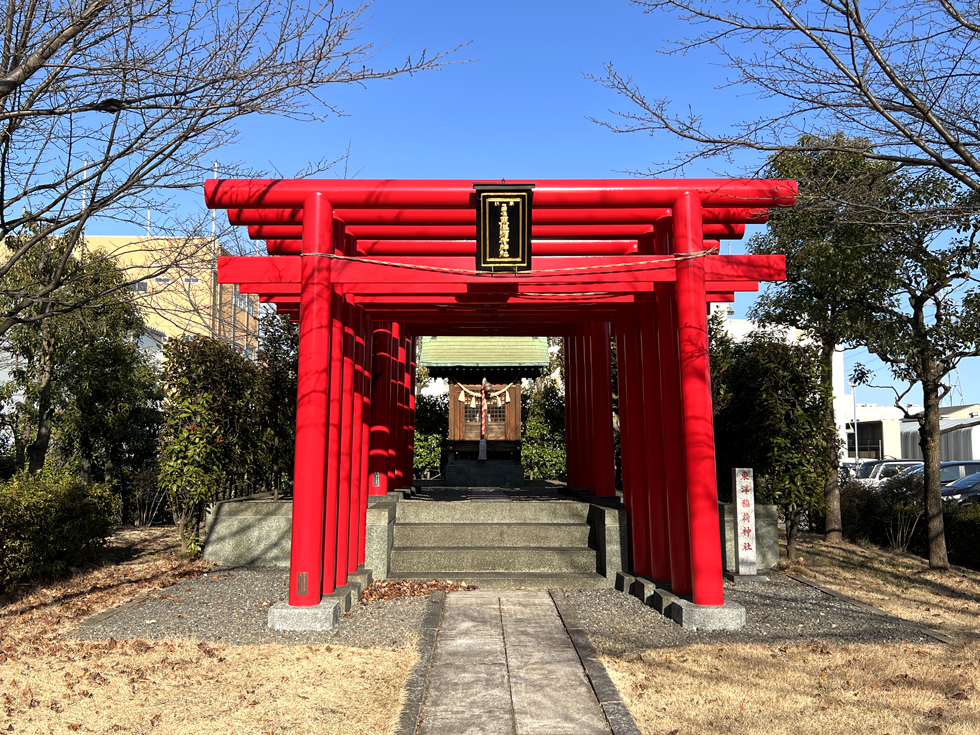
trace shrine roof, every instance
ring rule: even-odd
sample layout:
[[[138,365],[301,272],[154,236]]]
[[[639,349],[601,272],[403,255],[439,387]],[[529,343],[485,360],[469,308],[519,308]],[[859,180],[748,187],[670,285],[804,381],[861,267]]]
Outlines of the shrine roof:
[[[418,364],[431,368],[448,367],[547,367],[549,362],[547,337],[473,337],[439,336],[422,338]]]

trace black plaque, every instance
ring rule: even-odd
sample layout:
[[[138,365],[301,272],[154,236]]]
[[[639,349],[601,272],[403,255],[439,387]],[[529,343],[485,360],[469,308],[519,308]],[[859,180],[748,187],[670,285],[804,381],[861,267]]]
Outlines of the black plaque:
[[[533,184],[474,183],[477,203],[477,243],[476,270],[507,272],[531,270],[531,219]]]

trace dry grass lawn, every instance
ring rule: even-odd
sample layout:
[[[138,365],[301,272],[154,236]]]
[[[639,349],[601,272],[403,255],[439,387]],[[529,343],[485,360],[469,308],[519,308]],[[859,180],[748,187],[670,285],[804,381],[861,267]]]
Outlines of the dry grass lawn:
[[[104,733],[128,732],[190,735],[194,733],[383,733],[389,731],[401,709],[401,690],[417,655],[413,648],[367,650],[332,646],[210,646],[197,641],[128,641],[86,642],[62,639],[62,634],[84,618],[203,571],[205,564],[188,560],[177,552],[171,529],[123,530],[113,538],[103,565],[53,583],[35,585],[0,600],[0,732],[43,733],[87,732]]]
[[[943,733],[950,735],[977,735],[980,731],[978,704],[980,673],[980,574],[959,568],[946,572],[929,571],[924,561],[908,555],[848,544],[828,545],[814,538],[802,544],[802,561],[787,569],[790,573],[810,576],[821,584],[889,612],[943,632],[958,640],[953,645],[859,644],[837,647],[817,641],[787,646],[700,644],[677,649],[649,651],[626,660],[607,658],[603,660],[644,735],[720,733],[816,735]]]
[[[834,648],[816,643],[775,648],[761,645],[692,646],[681,649],[650,651],[633,661],[605,661],[608,670],[644,735],[675,732],[679,734],[736,733],[791,733],[795,735],[897,735],[907,733],[946,733],[950,735],[975,735],[980,732],[980,715],[976,707],[980,647],[975,643],[953,646],[856,645]]]

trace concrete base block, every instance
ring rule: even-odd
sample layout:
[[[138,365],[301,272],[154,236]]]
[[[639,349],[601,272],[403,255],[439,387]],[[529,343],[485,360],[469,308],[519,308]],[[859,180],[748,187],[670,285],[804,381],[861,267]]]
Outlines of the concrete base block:
[[[623,571],[616,572],[615,589],[631,594],[632,586],[636,580],[635,576]]]
[[[375,496],[377,499],[369,499],[365,537],[365,560],[364,567],[372,571],[373,575],[372,579],[384,580],[388,578],[397,504],[393,499],[387,496]]]
[[[590,545],[597,550],[596,560],[598,573],[605,577],[609,587],[614,587],[616,575],[628,565],[626,515],[625,511],[596,504],[590,504],[588,516],[590,528]]]
[[[654,592],[651,606],[658,612],[667,617],[671,617],[671,607],[675,602],[681,599],[668,590],[663,588],[659,588]]]
[[[339,596],[343,601],[343,607],[342,612],[348,612],[353,606],[359,602],[361,591],[373,581],[373,573],[371,569],[366,569],[362,564],[356,573],[348,574],[347,580],[347,584],[342,587],[336,589],[330,597]]]
[[[373,574],[372,570],[361,565],[355,573],[348,575],[348,585],[352,587],[358,596],[362,590],[373,582]]]
[[[641,577],[636,577],[630,591],[632,595],[636,597],[645,605],[652,606],[654,596],[657,590],[657,586],[655,582],[647,578]]]
[[[762,575],[741,575],[726,571],[725,574],[726,579],[735,583],[762,583],[770,581],[768,576]]]
[[[361,591],[374,580],[372,570],[361,565],[356,572],[348,574],[347,583],[330,594],[323,597],[317,606],[307,607],[292,607],[285,601],[278,602],[268,610],[268,626],[276,630],[291,631],[325,631],[334,630],[339,624],[340,616],[350,610],[359,600]]]
[[[306,607],[292,607],[285,601],[278,602],[269,609],[268,616],[268,626],[274,630],[287,631],[332,631],[338,627],[341,615],[350,605],[350,595],[349,591],[339,596],[332,595],[322,598],[318,605]],[[347,608],[343,609],[346,602]]]
[[[683,599],[675,598],[669,608],[671,619],[685,628],[691,630],[711,631],[722,630],[738,630],[745,626],[745,608],[737,603],[727,602],[720,606],[706,606],[698,605]]]

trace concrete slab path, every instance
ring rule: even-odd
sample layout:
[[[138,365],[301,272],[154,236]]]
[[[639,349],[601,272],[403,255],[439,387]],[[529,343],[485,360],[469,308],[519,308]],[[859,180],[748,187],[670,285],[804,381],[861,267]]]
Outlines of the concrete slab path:
[[[432,662],[427,693],[422,709],[420,735],[608,735],[610,728],[553,601],[547,590],[481,590],[450,593],[446,598]]]

